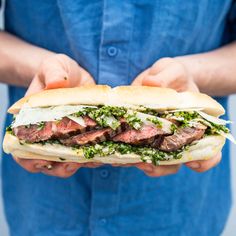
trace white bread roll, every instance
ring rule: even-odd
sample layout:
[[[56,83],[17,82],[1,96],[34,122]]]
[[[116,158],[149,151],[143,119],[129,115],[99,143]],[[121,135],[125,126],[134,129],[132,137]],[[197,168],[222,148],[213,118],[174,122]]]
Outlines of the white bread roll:
[[[179,93],[174,90],[168,88],[164,88],[141,86],[123,86],[112,88],[105,85],[96,85],[92,86],[87,86],[72,88],[60,89],[46,90],[21,99],[8,109],[8,113],[17,114],[22,107],[42,107],[64,105],[101,105],[124,106],[130,107],[143,105],[141,106],[149,107],[156,110],[191,109],[201,109],[207,114],[218,117],[226,112],[222,106],[212,98],[207,95],[200,93],[187,92]]]
[[[142,162],[139,155],[133,154],[128,154],[122,155],[117,153],[114,155],[103,157],[96,156],[91,159],[85,159],[82,151],[78,153],[70,147],[66,147],[58,144],[26,144],[21,144],[16,136],[7,133],[4,139],[3,146],[5,153],[10,153],[14,156],[25,159],[37,159],[53,161],[64,162],[75,162],[79,163],[94,162],[112,164],[122,164],[137,163]],[[200,140],[195,142],[188,150],[184,151],[181,159],[175,159],[164,161],[159,162],[160,165],[167,165],[178,164],[190,161],[199,160],[206,160],[212,157],[218,153],[222,148],[225,142],[225,138],[219,135],[212,136],[208,136]],[[64,161],[61,159],[65,159]]]
[[[180,109],[200,109],[210,115],[217,117],[221,115],[225,112],[223,107],[213,99],[205,94],[188,92],[179,93],[174,90],[166,88],[139,86],[124,86],[113,88],[103,85],[88,86],[62,89],[46,90],[41,92],[21,99],[8,109],[8,113],[17,114],[22,108],[27,107],[33,108],[38,107],[43,107],[65,105],[106,105],[132,107],[140,106],[140,105],[160,111]],[[102,157],[96,156],[91,159],[85,159],[82,150],[79,154],[70,147],[66,147],[58,144],[27,144],[21,145],[17,137],[6,132],[3,144],[4,151],[20,158],[31,159],[39,159],[55,161],[77,162],[81,163],[88,162],[97,162],[119,164],[136,163],[141,162],[140,156],[133,154],[128,154],[122,155],[117,153],[106,157]],[[205,160],[217,154],[222,148],[225,142],[225,138],[219,135],[205,137],[194,144],[188,150],[184,151],[181,159],[173,159],[165,161],[160,161],[160,165],[166,165],[182,163],[195,160]]]

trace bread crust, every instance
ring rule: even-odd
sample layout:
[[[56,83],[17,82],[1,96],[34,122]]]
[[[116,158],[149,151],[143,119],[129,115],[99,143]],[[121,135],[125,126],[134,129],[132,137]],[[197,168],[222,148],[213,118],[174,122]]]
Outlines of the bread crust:
[[[43,107],[63,105],[78,105],[82,104],[91,105],[104,105],[104,102],[107,101],[109,92],[111,88],[105,85],[92,85],[88,86],[84,86],[73,88],[65,88],[46,90],[23,98],[18,101],[9,108],[8,112],[12,114],[17,114],[21,108],[26,107],[34,108],[35,107]]]
[[[87,159],[83,157],[82,151],[78,153],[78,152],[69,147],[65,147],[61,145],[55,144],[47,144],[43,145],[39,144],[27,144],[21,145],[17,137],[8,133],[6,133],[3,144],[3,148],[6,153],[11,154],[19,158],[28,159],[38,159],[51,161],[64,162],[75,162],[79,163],[94,162],[110,164],[126,164],[137,163],[142,162],[139,155],[131,154],[122,155],[117,153],[106,157],[102,157],[96,156],[91,159]],[[207,160],[215,155],[220,152],[225,142],[225,138],[219,135],[212,136],[207,136],[191,145],[189,149],[183,152],[183,155],[181,159],[175,159],[164,161],[159,162],[160,165],[167,165],[178,164],[196,160]]]
[[[164,88],[141,86],[123,86],[112,88],[105,85],[96,85],[92,86],[85,86],[73,88],[46,90],[41,92],[21,99],[9,108],[8,113],[17,114],[22,107],[41,107],[63,105],[102,105],[125,106],[129,107],[142,105],[157,110],[188,109],[201,109],[208,114],[218,117],[225,112],[223,107],[215,100],[207,95],[200,93],[187,92],[179,93],[174,90],[168,88]]]

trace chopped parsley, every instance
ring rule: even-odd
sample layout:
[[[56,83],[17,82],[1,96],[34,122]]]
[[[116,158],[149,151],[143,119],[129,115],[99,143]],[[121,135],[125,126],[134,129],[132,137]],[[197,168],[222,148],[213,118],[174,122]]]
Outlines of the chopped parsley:
[[[136,129],[140,129],[142,125],[142,123],[140,119],[134,114],[137,112],[129,113],[127,109],[123,107],[104,106],[100,106],[97,108],[85,108],[81,111],[78,112],[72,115],[79,116],[87,115],[91,118],[97,122],[100,126],[105,127],[110,127],[113,129],[117,129],[120,125],[119,119],[121,118],[125,118],[128,124],[132,127]]]
[[[175,133],[177,131],[178,127],[174,124],[172,122],[170,129],[172,133]]]
[[[7,127],[6,128],[6,132],[10,134],[13,134],[13,130],[11,125]]]
[[[147,118],[147,121],[149,121],[156,125],[158,127],[162,127],[163,125],[163,124],[158,118],[154,117],[152,118]]]
[[[115,130],[120,126],[119,118],[125,118],[126,122],[133,128],[138,130],[142,127],[143,123],[140,118],[137,117],[137,111],[130,110],[124,107],[102,106],[98,106],[97,108],[91,107],[86,107],[82,110],[72,115],[81,116],[87,115],[91,118],[95,120],[100,126],[105,127],[110,127]],[[138,106],[137,110],[143,113],[166,119],[173,117],[177,118],[180,125],[178,127],[174,124],[171,125],[171,130],[173,134],[179,128],[191,126],[190,122],[196,119],[201,119],[204,121],[205,119],[200,116],[197,111],[174,111],[176,112],[167,111],[160,113],[152,109],[147,108],[142,106]],[[209,122],[212,125],[208,128],[207,132],[211,134],[219,133],[220,130],[225,133],[229,133],[229,129],[223,125],[219,125]],[[159,127],[162,127],[162,122],[158,118],[152,117],[154,118],[148,118],[146,119]]]
[[[139,119],[136,115],[136,112],[131,112],[133,113],[126,113],[124,117],[129,125],[135,129],[138,129],[136,130],[140,129],[143,123],[140,118]]]
[[[219,134],[221,132],[226,133],[230,133],[230,131],[226,126],[222,125],[215,124],[211,122],[209,122],[211,126],[211,127],[208,126],[205,132],[206,136],[207,135]]]
[[[100,150],[98,149],[94,146],[86,146],[84,147],[83,148],[83,153],[85,158],[88,159],[92,159],[94,156],[99,154]]]
[[[132,146],[132,145],[121,143],[116,143],[111,141],[107,141],[102,143],[94,145],[81,147],[82,148],[85,158],[90,159],[97,155],[97,156],[101,156],[101,157],[110,155],[115,153],[115,152],[119,153],[123,155],[126,154],[130,154],[132,153],[141,156],[141,160],[144,162],[153,163],[154,165],[158,165],[160,160],[161,161],[162,161],[170,159],[181,159],[184,148],[183,148],[175,152],[164,152],[153,148],[145,147]]]
[[[218,133],[216,132],[223,131],[225,133],[230,133],[230,131],[225,125],[221,125],[210,122],[212,127],[211,129],[213,133]]]
[[[142,106],[140,106],[136,109],[139,111],[143,113],[155,116],[159,116],[160,118],[160,114],[162,114],[153,109]]]
[[[177,111],[179,112],[174,112],[174,114],[173,115],[178,118],[182,118],[182,120],[180,120],[181,126],[182,127],[184,127],[189,126],[189,122],[193,120],[193,119],[200,118],[200,116],[197,112],[193,111],[187,111],[189,112],[183,111]]]
[[[39,122],[37,125],[37,130],[42,130],[45,126],[46,123],[44,122]]]
[[[37,142],[38,143],[42,145],[46,145],[47,143],[50,144],[61,144],[59,140],[54,139],[50,139],[48,140]]]

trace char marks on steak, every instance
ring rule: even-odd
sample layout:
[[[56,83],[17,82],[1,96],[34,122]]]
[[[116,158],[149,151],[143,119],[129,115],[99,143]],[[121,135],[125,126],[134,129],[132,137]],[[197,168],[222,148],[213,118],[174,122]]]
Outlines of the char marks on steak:
[[[21,140],[23,140],[29,142],[36,142],[43,141],[47,140],[51,138],[53,133],[52,128],[52,123],[50,122],[46,122],[43,128],[41,130],[38,125],[23,126],[19,126],[13,129],[14,134]]]
[[[145,125],[139,130],[133,129],[129,129],[115,136],[112,140],[115,142],[120,142],[137,145],[145,145],[149,144],[153,142],[156,136],[160,135],[164,135],[167,134],[166,132],[161,129],[163,128],[159,128],[155,126],[149,125]]]
[[[14,133],[20,140],[24,140],[28,142],[34,143],[35,142],[43,141],[54,138],[66,138],[74,134],[82,133],[92,129],[96,127],[97,123],[90,118],[86,116],[84,117],[83,117],[85,125],[86,126],[82,126],[74,121],[66,117],[63,118],[59,121],[55,121],[45,122],[45,123],[44,127],[40,129],[38,125],[30,125],[29,127],[25,126],[20,126],[13,129]]]
[[[125,119],[120,119],[120,121],[121,125],[115,130],[114,130],[111,128],[102,128],[97,130],[93,130],[88,132],[73,136],[69,138],[65,139],[60,139],[60,142],[65,145],[68,146],[78,146],[90,144],[94,144],[106,141],[106,140],[110,140],[111,138],[127,129],[129,127]]]
[[[204,134],[205,130],[202,126],[202,129],[191,127],[183,127],[185,128],[181,128],[174,134],[169,136],[165,136],[161,142],[160,141],[156,143],[154,142],[152,145],[152,147],[157,148],[160,150],[168,152],[175,151],[176,151],[183,147],[184,146],[189,144],[196,140],[198,140],[202,138]]]
[[[82,117],[86,126],[83,126],[70,119],[65,117],[59,121],[53,121],[45,122],[45,125],[41,127],[38,125],[20,126],[13,129],[14,134],[20,139],[32,143],[54,139],[60,140],[61,143],[67,146],[80,146],[90,144],[94,144],[108,140],[136,145],[150,146],[157,149],[168,152],[179,150],[182,147],[202,138],[207,127],[202,124],[196,124],[196,127],[188,127],[180,128],[173,134],[153,125],[143,125],[140,130],[132,129],[123,118],[119,120],[121,125],[115,130],[109,127],[105,128],[99,127],[95,121],[87,116]]]
[[[65,139],[60,139],[60,142],[67,146],[79,146],[89,144],[94,144],[105,141],[108,139],[109,139],[114,136],[117,132],[110,128],[105,128],[98,130],[94,130],[81,134]]]

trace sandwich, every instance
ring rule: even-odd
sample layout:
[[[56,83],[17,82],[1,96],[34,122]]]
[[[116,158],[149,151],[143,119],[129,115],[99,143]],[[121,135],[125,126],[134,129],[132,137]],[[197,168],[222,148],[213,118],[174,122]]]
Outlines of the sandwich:
[[[5,152],[19,158],[32,159],[38,159],[61,162],[76,162],[80,163],[93,162],[112,164],[127,164],[143,162],[151,163],[155,165],[164,165],[177,164],[195,160],[206,160],[220,152],[227,138],[236,143],[227,126],[229,122],[219,118],[225,112],[223,107],[212,98],[202,93],[185,92],[179,93],[172,89],[141,86],[122,86],[113,88],[103,85],[96,85],[71,88],[46,90],[30,96],[22,98],[9,108],[8,112],[14,115],[12,124],[6,130],[3,146]]]

